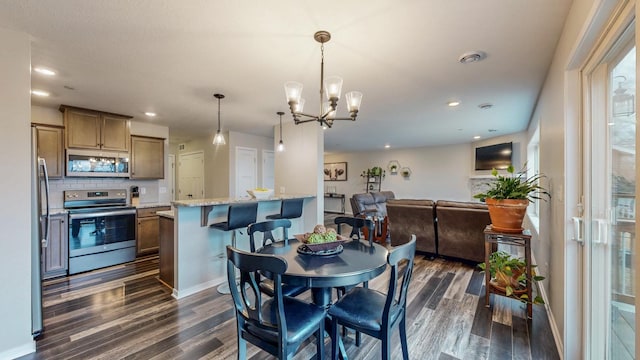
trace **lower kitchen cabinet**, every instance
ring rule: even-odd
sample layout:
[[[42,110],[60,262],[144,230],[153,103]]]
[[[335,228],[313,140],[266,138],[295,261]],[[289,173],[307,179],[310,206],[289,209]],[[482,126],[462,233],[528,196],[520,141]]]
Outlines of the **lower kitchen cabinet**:
[[[49,240],[46,247],[42,247],[42,279],[49,279],[54,277],[67,275],[68,267],[68,244],[67,235],[68,231],[67,218],[67,214],[59,214],[50,216],[50,227]]]
[[[174,286],[174,221],[172,218],[160,217],[160,239],[159,262],[159,279],[173,289]]]
[[[158,252],[159,244],[159,217],[155,212],[169,210],[172,208],[168,206],[166,207],[157,207],[138,209],[137,212],[137,226],[136,230],[137,248],[137,255],[139,256]]]

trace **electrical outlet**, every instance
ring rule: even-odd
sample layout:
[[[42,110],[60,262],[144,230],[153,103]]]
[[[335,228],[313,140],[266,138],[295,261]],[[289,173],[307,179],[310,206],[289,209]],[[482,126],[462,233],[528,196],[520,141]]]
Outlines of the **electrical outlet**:
[[[283,194],[285,193],[285,188],[286,187],[282,186],[280,188],[280,193]]]
[[[140,190],[140,194],[142,195],[146,194],[146,188],[142,187],[138,190]]]
[[[159,193],[162,194],[163,194],[167,192],[167,188],[165,187],[159,187]]]

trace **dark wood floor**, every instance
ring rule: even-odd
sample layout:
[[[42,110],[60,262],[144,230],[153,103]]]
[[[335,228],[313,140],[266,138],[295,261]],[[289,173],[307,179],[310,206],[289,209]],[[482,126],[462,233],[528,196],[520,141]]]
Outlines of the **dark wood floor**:
[[[44,287],[44,307],[45,333],[37,343],[37,352],[21,359],[227,359],[236,357],[235,320],[229,295],[220,295],[214,289],[206,290],[180,300],[171,297],[171,292],[157,281],[158,269],[158,257],[148,257],[131,263],[59,279],[47,281]],[[559,359],[543,307],[535,306],[533,320],[526,321],[524,307],[518,301],[494,296],[492,309],[485,308],[483,301],[483,275],[468,265],[441,259],[431,260],[418,254],[408,300],[408,332],[410,359]],[[361,347],[355,347],[351,337],[344,342],[350,359],[380,359],[380,346],[377,340],[364,336]],[[303,346],[295,359],[310,359],[314,357],[315,345],[311,343]],[[253,346],[248,346],[249,359],[270,359],[271,357]],[[387,272],[370,283],[370,287],[382,289],[386,287]],[[395,340],[394,358],[402,358],[396,333]],[[327,351],[330,345],[327,339]]]

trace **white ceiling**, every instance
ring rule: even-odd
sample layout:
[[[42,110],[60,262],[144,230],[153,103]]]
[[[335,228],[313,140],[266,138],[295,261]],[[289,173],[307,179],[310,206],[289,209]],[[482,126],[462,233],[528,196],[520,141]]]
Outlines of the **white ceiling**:
[[[283,82],[294,79],[304,84],[305,112],[318,113],[320,48],[312,35],[318,30],[330,31],[333,39],[325,45],[325,74],[344,77],[343,94],[353,89],[365,93],[357,121],[339,122],[325,132],[325,151],[351,151],[381,149],[386,143],[395,148],[472,142],[473,136],[491,137],[525,130],[548,69],[570,5],[571,0],[398,0],[306,1],[116,0],[5,0],[0,3],[0,26],[32,34],[32,66],[46,66],[59,72],[53,79],[33,73],[31,87],[51,92],[49,99],[33,98],[34,104],[56,108],[64,104],[132,115],[137,119],[169,126],[172,142],[215,132],[218,106],[212,94],[218,92],[226,95],[221,107],[223,129],[272,137],[278,110],[286,113],[282,120],[292,121],[283,91]],[[458,62],[459,55],[476,49],[487,53],[485,61],[464,65]],[[338,116],[346,116],[344,94],[338,105]],[[144,111],[154,111],[159,115],[152,120],[145,119]],[[445,106],[448,100],[462,101],[456,109]],[[495,104],[489,111],[477,108],[481,103]]]

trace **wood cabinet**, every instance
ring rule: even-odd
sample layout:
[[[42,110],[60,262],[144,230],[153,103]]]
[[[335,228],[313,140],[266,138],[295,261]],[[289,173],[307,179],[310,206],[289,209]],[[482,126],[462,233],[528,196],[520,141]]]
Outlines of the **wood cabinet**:
[[[47,279],[59,276],[67,275],[68,267],[68,242],[67,237],[68,227],[66,214],[58,214],[50,217],[50,231],[49,240],[46,247],[42,248],[41,262],[42,278]]]
[[[58,178],[62,178],[64,175],[64,128],[62,127],[36,124],[38,125],[32,125],[36,132],[37,150],[37,156],[45,159],[49,178],[53,179]]]
[[[174,219],[161,216],[159,218],[159,236],[160,240],[159,249],[159,279],[170,287],[174,288]]]
[[[137,226],[136,230],[137,250],[137,255],[140,256],[157,252],[159,247],[159,217],[155,212],[169,210],[172,208],[167,206],[165,207],[157,207],[138,209],[137,212]]]
[[[100,149],[104,150],[123,151],[129,151],[130,137],[130,126],[129,122],[130,116],[115,114],[80,108],[65,105],[61,105],[60,110],[64,115],[64,119],[66,138],[66,148]]]
[[[130,178],[135,179],[164,179],[164,165],[165,161],[164,150],[164,139],[159,138],[136,136],[131,136],[131,143]]]

